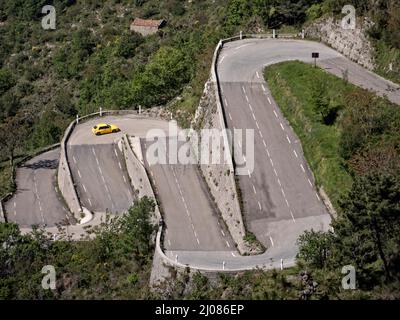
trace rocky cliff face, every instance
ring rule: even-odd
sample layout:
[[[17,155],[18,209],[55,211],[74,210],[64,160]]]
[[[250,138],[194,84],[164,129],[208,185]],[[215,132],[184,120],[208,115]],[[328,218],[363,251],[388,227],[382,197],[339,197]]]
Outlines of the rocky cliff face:
[[[331,17],[327,18],[324,18],[314,23],[306,29],[306,33],[307,37],[319,39],[322,42],[327,44],[347,57],[368,69],[372,71],[375,67],[374,60],[374,50],[367,36],[366,32],[371,25],[371,22],[366,19],[358,20],[356,30],[346,30],[342,28],[341,20],[337,20]]]

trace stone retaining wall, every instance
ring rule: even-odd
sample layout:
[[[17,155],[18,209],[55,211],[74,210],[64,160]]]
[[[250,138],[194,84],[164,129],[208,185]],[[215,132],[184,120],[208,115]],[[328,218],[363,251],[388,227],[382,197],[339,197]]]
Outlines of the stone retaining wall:
[[[366,19],[359,19],[355,30],[347,30],[342,28],[341,21],[331,17],[325,18],[319,20],[306,28],[306,33],[307,37],[314,38],[330,46],[353,61],[356,62],[369,70],[374,70],[375,67],[373,55],[374,55],[374,50],[367,36],[367,31],[373,23]]]
[[[69,137],[70,137],[75,126],[77,122],[73,121],[68,127],[61,142],[61,149],[57,180],[58,180],[58,186],[60,191],[63,196],[66,203],[68,207],[78,221],[81,219],[82,208],[77,194],[71,171],[68,159],[67,145]]]

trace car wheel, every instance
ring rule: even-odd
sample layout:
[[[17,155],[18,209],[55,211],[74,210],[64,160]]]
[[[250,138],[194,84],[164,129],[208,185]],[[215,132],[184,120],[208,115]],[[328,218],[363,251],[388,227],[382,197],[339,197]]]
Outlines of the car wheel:
[[[97,131],[96,136],[100,136],[101,134],[102,133],[98,132]]]

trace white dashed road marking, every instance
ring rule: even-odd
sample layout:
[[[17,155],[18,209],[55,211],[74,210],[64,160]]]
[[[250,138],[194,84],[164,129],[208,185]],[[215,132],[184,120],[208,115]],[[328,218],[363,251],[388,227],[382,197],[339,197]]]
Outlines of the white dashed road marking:
[[[292,211],[290,211],[290,212],[292,219],[294,222],[295,224],[296,220],[295,219]]]

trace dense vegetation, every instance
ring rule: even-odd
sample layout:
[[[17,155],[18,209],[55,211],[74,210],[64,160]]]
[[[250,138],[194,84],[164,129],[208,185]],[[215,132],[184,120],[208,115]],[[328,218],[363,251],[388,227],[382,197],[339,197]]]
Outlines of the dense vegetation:
[[[150,274],[153,251],[152,241],[155,229],[150,221],[154,211],[154,201],[144,198],[129,209],[127,214],[121,218],[108,219],[106,222],[92,230],[93,240],[81,241],[72,241],[66,234],[62,240],[55,241],[42,230],[34,230],[31,234],[21,235],[18,226],[14,224],[0,224],[0,299],[129,299],[146,299],[149,295],[149,289],[148,285]],[[41,272],[42,268],[50,264],[55,267],[57,284],[55,290],[44,290],[41,285],[44,276]]]
[[[325,188],[337,211],[337,218],[333,222],[334,233],[322,233],[308,232],[299,238],[300,248],[299,261],[304,263],[308,270],[320,281],[336,281],[338,287],[340,278],[339,270],[346,265],[353,265],[357,271],[357,285],[361,291],[353,293],[368,297],[385,298],[392,298],[399,295],[398,289],[400,277],[398,266],[400,255],[400,133],[398,129],[400,125],[400,109],[388,101],[331,75],[322,70],[300,62],[287,62],[268,67],[265,74],[273,95],[302,142],[306,157],[317,179],[317,183]],[[340,296],[340,292],[328,286],[325,289],[329,297]]]

